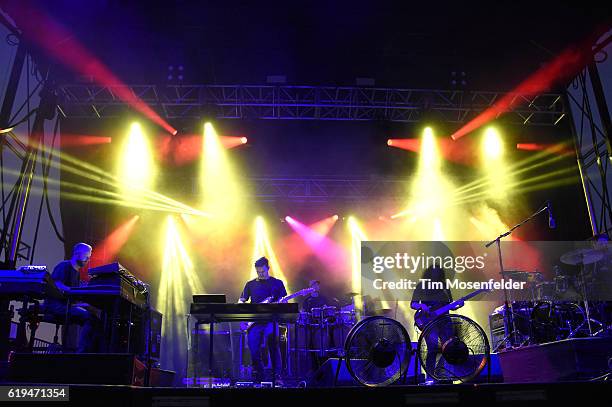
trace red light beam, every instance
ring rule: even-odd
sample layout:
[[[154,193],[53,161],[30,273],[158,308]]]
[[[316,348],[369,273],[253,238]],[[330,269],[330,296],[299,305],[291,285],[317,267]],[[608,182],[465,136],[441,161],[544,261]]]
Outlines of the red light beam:
[[[139,215],[135,215],[112,231],[108,236],[93,249],[91,263],[90,267],[94,267],[116,261],[116,257],[121,249],[127,242],[132,233],[136,223],[139,219]]]
[[[23,1],[20,6],[12,10],[12,15],[26,38],[30,41],[37,44],[47,55],[78,74],[92,77],[100,86],[111,87],[115,96],[173,135],[178,132],[161,117],[114,74],[99,60],[92,54],[67,30],[51,18],[38,9],[29,1]]]
[[[551,61],[543,66],[522,82],[517,87],[497,101],[494,105],[490,107],[455,132],[451,137],[453,140],[457,140],[495,119],[499,116],[515,108],[540,94],[549,90],[555,85],[576,75],[589,61],[592,56],[591,45],[592,43],[591,38],[580,45],[572,46],[566,49]]]
[[[545,151],[552,154],[565,155],[571,156],[575,154],[575,151],[571,148],[564,144],[557,143],[557,144],[528,143],[527,143],[517,143],[516,147],[518,150],[529,151]]]

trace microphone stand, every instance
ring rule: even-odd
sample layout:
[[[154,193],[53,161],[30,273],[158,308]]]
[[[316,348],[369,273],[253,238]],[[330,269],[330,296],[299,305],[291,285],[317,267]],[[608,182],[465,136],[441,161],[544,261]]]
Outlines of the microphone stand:
[[[505,285],[503,285],[504,299],[504,317],[506,326],[510,327],[510,332],[508,332],[506,336],[500,343],[507,343],[512,349],[515,345],[514,339],[517,333],[514,315],[513,307],[509,299],[508,291]],[[507,231],[501,234],[493,240],[485,244],[486,249],[495,243],[496,244],[498,253],[499,260],[500,274],[503,280],[505,274],[502,255],[501,245],[501,241],[504,237],[509,236],[512,232],[539,215],[540,214],[548,209],[548,204],[546,204],[527,218],[514,226]],[[498,345],[495,350],[500,347]]]

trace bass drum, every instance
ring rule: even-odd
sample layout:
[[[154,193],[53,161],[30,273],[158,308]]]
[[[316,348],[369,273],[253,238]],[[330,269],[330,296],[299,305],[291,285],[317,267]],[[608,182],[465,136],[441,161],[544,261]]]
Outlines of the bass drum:
[[[586,319],[584,310],[578,305],[574,303],[559,303],[548,301],[541,301],[535,305],[531,314],[532,336],[532,343],[536,343],[540,344],[564,339],[574,335],[574,331],[584,323]]]

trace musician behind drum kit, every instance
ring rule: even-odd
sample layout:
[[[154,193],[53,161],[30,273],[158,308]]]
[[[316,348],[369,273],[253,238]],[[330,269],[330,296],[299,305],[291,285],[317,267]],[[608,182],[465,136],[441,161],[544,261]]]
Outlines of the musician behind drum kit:
[[[312,308],[319,308],[327,305],[331,305],[328,299],[320,293],[320,280],[311,280],[308,287],[314,290],[302,303],[302,310],[306,312],[312,312]]]
[[[274,324],[266,322],[258,322],[250,325],[247,334],[249,351],[250,349],[254,377],[256,381],[262,381],[264,378],[264,369],[261,357],[262,344],[266,344],[277,374],[276,380],[280,380],[281,358],[278,339],[278,330],[274,336]],[[263,257],[255,261],[255,267],[258,277],[247,282],[238,301],[240,303],[245,303],[250,299],[251,303],[276,302],[287,295],[285,287],[282,281],[269,275],[269,263],[267,258]],[[276,343],[274,343],[274,337],[276,337]]]

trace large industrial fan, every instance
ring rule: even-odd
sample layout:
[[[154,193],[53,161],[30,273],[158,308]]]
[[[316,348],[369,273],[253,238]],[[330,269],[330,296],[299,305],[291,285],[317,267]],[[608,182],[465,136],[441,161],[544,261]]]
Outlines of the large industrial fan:
[[[421,364],[430,377],[438,381],[456,381],[467,382],[479,375],[489,361],[490,355],[490,346],[485,333],[479,325],[472,320],[464,316],[452,314],[448,314],[439,317],[426,325],[419,338],[417,353]]]
[[[350,375],[360,384],[371,387],[378,387],[390,385],[405,376],[412,352],[410,338],[405,328],[398,321],[382,316],[374,316],[365,319],[356,324],[349,333],[345,341],[344,358]]]

